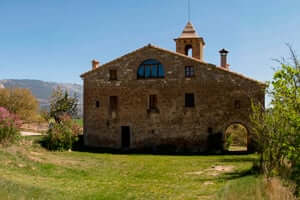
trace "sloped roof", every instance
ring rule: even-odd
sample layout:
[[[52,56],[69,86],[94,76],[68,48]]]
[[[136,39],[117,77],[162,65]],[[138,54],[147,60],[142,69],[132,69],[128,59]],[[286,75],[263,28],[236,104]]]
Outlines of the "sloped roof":
[[[95,72],[99,70],[107,65],[112,64],[110,63],[116,62],[124,57],[131,55],[137,52],[147,48],[151,48],[156,49],[165,53],[173,54],[174,55],[184,57],[186,58],[202,64],[206,64],[215,70],[218,70],[235,75],[240,77],[257,83],[263,85],[267,85],[264,83],[259,81],[248,77],[243,75],[236,72],[231,71],[227,69],[225,69],[221,67],[217,67],[217,66],[213,64],[207,63],[198,59],[176,52],[161,48],[157,46],[151,45],[153,44],[149,44],[145,46],[122,56],[115,59],[109,62],[104,64],[93,70],[91,70],[82,74],[80,77],[83,78],[87,75]]]
[[[199,38],[199,37],[194,27],[191,22],[188,22],[183,31],[180,37],[178,38]]]

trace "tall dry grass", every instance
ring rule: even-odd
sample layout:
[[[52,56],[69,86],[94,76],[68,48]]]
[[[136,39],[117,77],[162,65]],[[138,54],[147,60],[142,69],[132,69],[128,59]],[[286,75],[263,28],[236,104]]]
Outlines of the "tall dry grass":
[[[289,186],[283,186],[283,185],[279,178],[273,178],[268,181],[265,181],[266,193],[269,199],[272,200],[296,200],[296,198],[293,194],[295,190],[295,186],[292,184],[287,185]]]
[[[272,178],[268,180],[261,178],[255,179],[245,179],[248,181],[239,181],[235,183],[228,183],[223,189],[221,193],[222,194],[218,196],[217,200],[298,200],[293,194],[295,189],[294,185],[290,184],[288,186],[284,186],[279,178]]]

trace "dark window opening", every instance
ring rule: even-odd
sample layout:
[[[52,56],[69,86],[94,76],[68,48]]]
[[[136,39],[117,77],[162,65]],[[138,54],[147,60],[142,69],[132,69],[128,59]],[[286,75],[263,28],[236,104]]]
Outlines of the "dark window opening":
[[[239,100],[235,100],[234,105],[235,110],[236,109],[240,109],[241,107],[241,101]]]
[[[157,95],[150,95],[149,98],[149,109],[156,109],[157,107]]]
[[[137,78],[139,79],[158,78],[164,78],[165,74],[163,65],[158,61],[153,59],[150,59],[145,61],[139,66],[137,74]]]
[[[118,107],[118,97],[116,96],[110,96],[110,110],[113,111],[117,111]]]
[[[110,70],[109,72],[109,76],[110,80],[117,80],[117,70]]]
[[[185,107],[194,107],[195,105],[194,98],[194,94],[192,93],[186,93],[185,96]]]
[[[208,129],[208,133],[211,134],[213,133],[213,130],[210,126]]]
[[[193,77],[195,75],[194,71],[194,67],[192,66],[186,66],[185,69],[185,77]]]
[[[96,108],[99,108],[100,106],[100,102],[98,101],[96,101]]]
[[[157,104],[158,106],[158,102],[157,95],[150,95],[149,98],[149,105],[147,111],[149,113],[159,113],[159,110]]]
[[[192,54],[192,45],[186,45],[185,50],[185,55],[190,56],[192,56],[193,52]]]

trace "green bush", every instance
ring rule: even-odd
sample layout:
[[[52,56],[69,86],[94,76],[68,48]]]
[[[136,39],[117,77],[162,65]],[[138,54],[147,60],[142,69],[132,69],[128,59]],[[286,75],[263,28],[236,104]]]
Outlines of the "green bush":
[[[56,150],[60,151],[73,149],[72,148],[74,144],[74,143],[78,141],[78,136],[80,132],[80,128],[69,116],[65,115],[61,117],[60,118],[59,122],[54,122],[50,124],[50,127],[43,141],[46,148],[50,150]]]
[[[232,134],[228,134],[227,136],[226,134],[225,148],[226,150],[230,150],[229,149],[233,142],[233,138]]]

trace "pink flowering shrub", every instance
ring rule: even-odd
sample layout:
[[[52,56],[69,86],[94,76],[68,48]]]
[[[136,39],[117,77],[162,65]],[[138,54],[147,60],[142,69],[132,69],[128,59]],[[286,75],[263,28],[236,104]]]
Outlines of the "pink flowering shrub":
[[[19,119],[16,115],[12,114],[6,109],[2,107],[0,107],[0,143],[2,144],[6,144],[14,142],[15,140],[19,138],[20,134],[20,132],[19,130],[21,125],[21,121]]]

